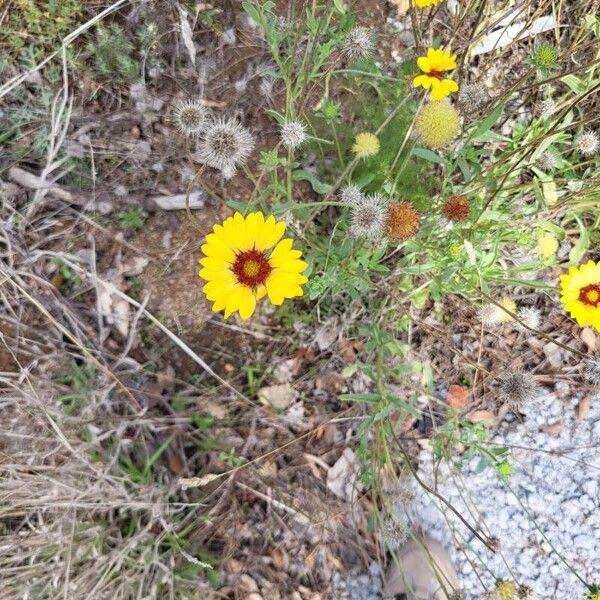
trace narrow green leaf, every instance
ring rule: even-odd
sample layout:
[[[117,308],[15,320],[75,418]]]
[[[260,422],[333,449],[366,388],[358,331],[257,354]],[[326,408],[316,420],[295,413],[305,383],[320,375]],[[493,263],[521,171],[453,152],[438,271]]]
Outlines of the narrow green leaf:
[[[503,111],[505,104],[499,104],[480,124],[474,132],[472,137],[473,141],[483,141],[477,139],[487,132],[493,127],[500,117]]]

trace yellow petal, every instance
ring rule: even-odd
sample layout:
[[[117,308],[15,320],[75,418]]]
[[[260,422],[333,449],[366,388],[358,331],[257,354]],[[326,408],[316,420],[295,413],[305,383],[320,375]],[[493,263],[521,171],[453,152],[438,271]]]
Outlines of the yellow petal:
[[[417,59],[417,65],[422,72],[429,73],[431,70],[430,63],[427,57],[422,56]]]
[[[256,297],[252,290],[248,287],[244,287],[244,293],[240,297],[239,308],[239,312],[240,316],[243,320],[247,320],[254,312],[256,307]]]
[[[257,239],[255,241],[255,247],[259,250],[265,250],[275,245],[282,237],[285,231],[286,226],[284,221],[277,222],[272,214],[264,222],[257,235]]]

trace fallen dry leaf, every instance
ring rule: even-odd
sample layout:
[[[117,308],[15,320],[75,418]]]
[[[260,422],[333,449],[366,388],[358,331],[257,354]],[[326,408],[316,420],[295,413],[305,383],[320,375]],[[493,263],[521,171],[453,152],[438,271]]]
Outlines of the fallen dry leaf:
[[[342,392],[346,386],[346,381],[339,373],[331,372],[316,377],[315,384],[316,389],[325,391],[331,394],[337,394]]]
[[[491,425],[496,421],[496,416],[491,411],[485,410],[477,410],[472,412],[468,416],[469,420],[473,423],[477,423],[481,422],[487,425],[487,424]]]
[[[449,385],[449,387],[446,399],[449,406],[456,409],[461,409],[465,407],[467,403],[468,391],[465,387],[455,384]]]
[[[591,399],[585,396],[580,402],[577,408],[576,416],[578,421],[586,419],[589,413],[591,406]]]
[[[553,434],[557,434],[561,432],[562,430],[562,423],[558,422],[550,425],[544,426],[540,428],[542,432]]]
[[[582,328],[582,330],[580,335],[581,339],[586,345],[590,352],[594,352],[597,348],[598,344],[598,340],[597,336],[593,330],[588,327]]]
[[[185,464],[183,460],[179,454],[170,454],[168,457],[168,465],[171,471],[179,476],[183,472]]]
[[[341,456],[335,464],[329,469],[327,477],[327,487],[336,496],[348,502],[354,502],[362,486],[357,480],[357,476],[360,468],[358,459],[353,451],[349,448],[345,448]]]

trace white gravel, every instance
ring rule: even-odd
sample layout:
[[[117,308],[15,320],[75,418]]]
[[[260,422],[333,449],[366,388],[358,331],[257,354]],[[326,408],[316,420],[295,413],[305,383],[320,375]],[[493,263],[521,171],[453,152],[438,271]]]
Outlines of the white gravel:
[[[506,486],[491,467],[477,474],[478,458],[474,457],[458,472],[444,464],[437,469],[437,490],[470,522],[500,541],[499,551],[494,555],[447,509],[440,511],[437,500],[430,497],[420,488],[415,487],[416,499],[410,510],[411,519],[451,549],[467,599],[480,600],[485,589],[491,589],[495,578],[509,579],[534,588],[538,598],[558,600],[584,600],[586,589],[553,551],[532,520],[587,583],[600,583],[600,398],[596,399],[585,419],[577,420],[575,413],[581,399],[561,400],[552,395],[545,395],[524,408],[525,421],[504,422],[492,440],[495,444],[513,446],[510,459],[515,469]],[[430,451],[422,450],[420,457],[420,476],[432,484],[432,457]],[[561,433],[544,433],[540,428],[562,422]],[[458,538],[463,537],[462,548],[457,548],[451,537],[448,525],[454,527]],[[517,496],[530,513],[530,518],[518,501]]]

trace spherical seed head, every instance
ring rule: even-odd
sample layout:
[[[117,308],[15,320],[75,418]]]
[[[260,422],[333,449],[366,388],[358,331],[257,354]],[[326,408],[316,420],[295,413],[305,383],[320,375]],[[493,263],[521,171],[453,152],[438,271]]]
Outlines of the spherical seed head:
[[[537,246],[537,250],[540,257],[546,260],[554,257],[558,249],[559,245],[557,238],[553,235],[549,233],[542,233],[538,238]]]
[[[237,121],[233,119],[219,119],[211,124],[204,130],[201,142],[199,143],[196,155],[199,161],[221,171],[226,180],[230,178],[235,174],[237,166],[244,164],[254,147],[254,138],[250,132]]]
[[[350,205],[354,205],[358,203],[363,200],[365,196],[357,185],[349,184],[341,188],[339,195],[340,200],[345,203]]]
[[[383,197],[379,195],[365,196],[361,194],[361,198],[352,204],[351,219],[349,230],[351,236],[357,238],[362,238],[373,241],[379,240],[384,235],[387,216],[387,209]]]
[[[199,100],[188,100],[180,102],[175,106],[173,118],[176,125],[180,132],[190,136],[197,136],[205,129],[209,122],[210,114],[210,110]]]
[[[442,208],[442,213],[448,220],[455,221],[463,221],[469,218],[470,206],[465,196],[461,195],[452,195],[446,202]]]
[[[517,306],[515,301],[510,298],[506,297],[501,299],[499,303],[501,307],[497,307],[499,311],[498,319],[500,323],[505,323],[514,319],[509,313],[517,313]]]
[[[378,154],[380,147],[379,140],[375,134],[368,132],[362,132],[356,135],[352,150],[358,159],[366,158]]]
[[[488,101],[489,96],[483,85],[476,83],[471,83],[467,84],[463,84],[460,89],[458,98],[458,102],[462,109],[468,113],[476,111]]]
[[[482,324],[487,327],[491,327],[499,324],[501,322],[499,321],[500,313],[498,307],[494,304],[490,303],[486,303],[481,306],[478,311],[478,316]]]
[[[520,585],[517,592],[518,598],[522,600],[535,600],[535,593],[533,589],[529,587],[524,585]]]
[[[597,153],[600,146],[600,141],[597,134],[592,131],[588,131],[583,133],[578,139],[577,144],[578,149],[581,154],[585,156],[591,156]]]
[[[344,43],[343,51],[345,55],[351,59],[356,59],[367,58],[372,54],[375,45],[374,40],[374,34],[372,30],[364,27],[357,27],[348,33]]]
[[[495,590],[498,600],[515,600],[517,592],[517,588],[514,582],[502,580],[497,580],[495,586]]]
[[[520,321],[518,321],[516,325],[518,329],[527,331],[527,328],[535,330],[539,328],[541,321],[541,313],[537,308],[533,307],[524,307],[518,310],[517,315]],[[524,324],[526,327],[523,327]]]
[[[418,232],[420,225],[420,217],[418,212],[412,203],[405,201],[392,203],[388,208],[387,214],[386,229],[388,236],[394,240],[403,241],[413,236]]]
[[[460,129],[460,118],[457,110],[451,105],[443,101],[441,102],[431,102],[422,107],[416,116],[415,125],[415,130],[421,142],[426,146],[432,149],[439,149],[449,146],[454,139],[458,136]]]
[[[389,548],[393,550],[401,546],[406,542],[408,537],[409,525],[404,517],[396,513],[394,513],[386,518],[383,523],[381,529],[381,536],[384,542]]]
[[[538,166],[545,171],[550,171],[554,170],[558,166],[559,162],[558,156],[553,152],[549,150],[545,150],[538,158],[537,163]]]
[[[555,113],[556,109],[556,102],[551,98],[549,99],[545,99],[537,103],[535,107],[535,111],[538,116],[545,119],[551,117]]]
[[[507,371],[500,376],[500,389],[503,400],[513,409],[518,409],[525,403],[535,400],[539,393],[539,388],[533,377],[529,373],[518,371]]]
[[[307,137],[305,125],[299,121],[291,121],[284,124],[281,129],[281,139],[284,145],[288,148],[295,149],[304,143]]]
[[[583,360],[583,372],[585,379],[595,387],[600,388],[600,353],[599,353]]]

